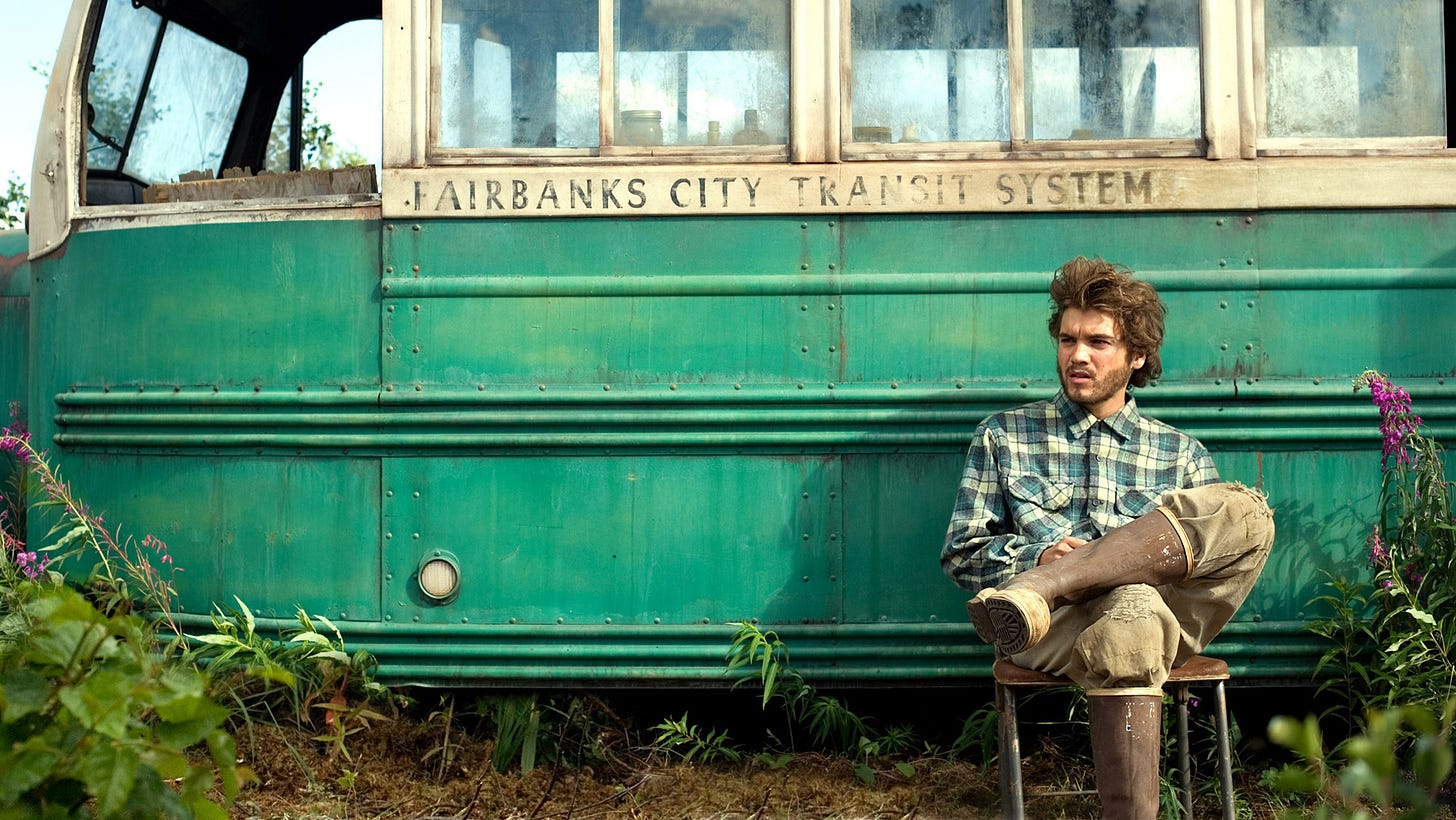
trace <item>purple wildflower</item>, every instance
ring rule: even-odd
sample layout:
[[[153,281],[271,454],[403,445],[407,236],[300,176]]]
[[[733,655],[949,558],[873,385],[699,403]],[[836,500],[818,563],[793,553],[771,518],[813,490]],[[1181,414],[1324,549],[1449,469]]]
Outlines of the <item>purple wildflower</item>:
[[[1381,586],[1385,589],[1390,589],[1393,585],[1393,581],[1389,579],[1385,579],[1381,581]]]
[[[1379,410],[1381,418],[1380,427],[1382,438],[1382,467],[1386,466],[1391,456],[1395,457],[1397,464],[1402,465],[1410,461],[1408,438],[1417,433],[1423,419],[1411,413],[1411,397],[1406,390],[1392,383],[1386,375],[1377,371],[1367,371],[1355,380],[1355,387],[1368,386],[1371,392],[1372,400]]]
[[[38,580],[48,567],[50,560],[48,556],[38,556],[35,551],[28,552],[17,552],[15,557],[17,567],[26,578],[33,581]]]
[[[1190,696],[1188,703],[1189,708],[1195,710],[1199,707],[1200,699],[1195,696]]]
[[[1373,567],[1384,567],[1388,562],[1390,557],[1388,550],[1379,536],[1378,529],[1373,527],[1369,540],[1370,547],[1369,562]]]
[[[16,459],[22,463],[28,463],[30,459],[29,440],[29,432],[22,430],[16,430],[10,427],[2,427],[0,431],[0,451],[8,452]]]

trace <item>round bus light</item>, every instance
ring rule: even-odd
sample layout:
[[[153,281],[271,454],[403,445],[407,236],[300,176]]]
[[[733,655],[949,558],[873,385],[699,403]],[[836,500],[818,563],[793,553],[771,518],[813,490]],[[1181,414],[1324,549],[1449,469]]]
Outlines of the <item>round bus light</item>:
[[[441,551],[436,551],[421,562],[417,575],[419,586],[425,597],[436,603],[446,603],[458,594],[460,582],[460,571],[458,562],[452,554]]]

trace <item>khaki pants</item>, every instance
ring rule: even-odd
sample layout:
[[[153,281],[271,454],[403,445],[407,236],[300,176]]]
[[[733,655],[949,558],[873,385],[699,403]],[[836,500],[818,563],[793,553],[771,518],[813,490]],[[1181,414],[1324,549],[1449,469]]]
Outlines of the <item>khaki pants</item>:
[[[1265,563],[1274,535],[1273,515],[1261,493],[1236,483],[1223,483],[1165,493],[1160,503],[1173,512],[1196,542],[1192,577],[1185,581],[1156,587],[1143,584],[1124,585],[1083,603],[1062,605],[1052,613],[1049,633],[1035,646],[1010,658],[1018,665],[1065,676],[1086,689],[1150,686],[1159,687],[1167,680],[1171,668],[1202,652],[1236,612],[1252,588]]]

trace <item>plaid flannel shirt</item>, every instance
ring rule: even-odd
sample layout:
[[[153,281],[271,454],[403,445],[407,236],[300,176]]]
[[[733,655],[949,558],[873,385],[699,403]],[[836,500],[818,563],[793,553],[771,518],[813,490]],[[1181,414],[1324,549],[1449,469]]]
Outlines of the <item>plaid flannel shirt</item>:
[[[1153,510],[1165,491],[1216,483],[1220,478],[1208,452],[1195,438],[1140,414],[1132,397],[1118,412],[1100,421],[1060,392],[1056,399],[1040,401],[990,416],[979,426],[971,445],[941,557],[943,570],[961,587],[972,592],[1001,585],[1018,573],[1035,566],[1045,549],[1067,535],[1090,540]]]

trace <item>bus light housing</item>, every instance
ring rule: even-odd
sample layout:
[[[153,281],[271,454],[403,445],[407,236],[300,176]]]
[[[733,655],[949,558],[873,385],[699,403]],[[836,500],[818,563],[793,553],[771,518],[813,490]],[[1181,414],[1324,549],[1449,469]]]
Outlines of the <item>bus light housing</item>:
[[[461,577],[458,560],[449,552],[436,550],[421,561],[416,575],[419,587],[423,595],[431,602],[441,604],[451,601],[458,595]]]

